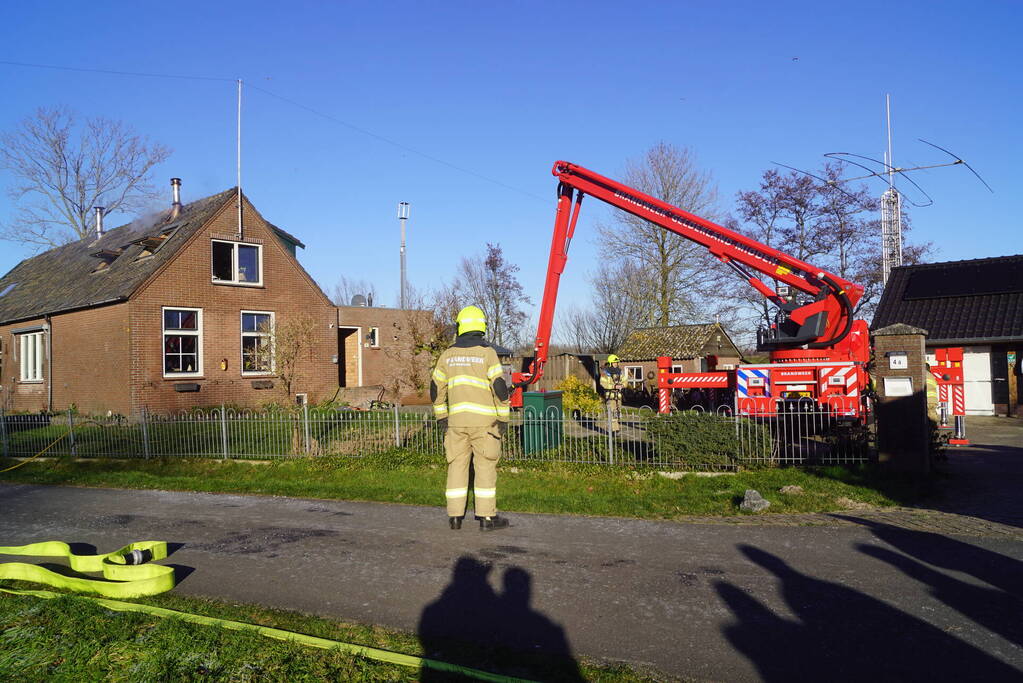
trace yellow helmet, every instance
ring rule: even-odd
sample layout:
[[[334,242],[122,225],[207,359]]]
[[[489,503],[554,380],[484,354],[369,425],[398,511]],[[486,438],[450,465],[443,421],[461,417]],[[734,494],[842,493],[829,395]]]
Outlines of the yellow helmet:
[[[484,313],[478,306],[472,305],[460,310],[456,318],[459,335],[474,331],[486,332],[486,318]]]
[[[607,362],[610,363],[616,363],[620,362],[620,360],[618,356],[614,354],[609,354],[607,358]]]

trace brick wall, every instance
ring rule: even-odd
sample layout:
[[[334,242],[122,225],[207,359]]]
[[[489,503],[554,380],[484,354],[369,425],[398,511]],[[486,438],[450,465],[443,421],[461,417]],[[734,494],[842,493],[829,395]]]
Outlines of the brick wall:
[[[51,323],[53,366],[52,373],[54,410],[65,410],[73,404],[82,412],[88,414],[102,414],[108,411],[123,414],[130,413],[129,370],[129,345],[130,331],[128,319],[129,307],[126,303],[52,316]]]

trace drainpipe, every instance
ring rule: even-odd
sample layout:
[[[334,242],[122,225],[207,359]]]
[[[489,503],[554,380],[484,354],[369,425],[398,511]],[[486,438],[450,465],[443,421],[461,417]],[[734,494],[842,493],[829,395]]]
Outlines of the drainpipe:
[[[52,413],[53,409],[53,372],[52,349],[52,327],[51,318],[48,314],[44,317],[45,323],[45,327],[47,355],[47,412]]]

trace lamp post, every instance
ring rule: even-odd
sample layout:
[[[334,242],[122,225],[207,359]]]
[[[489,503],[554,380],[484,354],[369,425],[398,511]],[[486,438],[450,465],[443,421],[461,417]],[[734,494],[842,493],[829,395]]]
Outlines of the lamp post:
[[[407,304],[406,263],[406,222],[409,217],[410,203],[402,201],[398,203],[398,218],[400,222],[401,230],[400,257],[400,293],[399,297],[401,309],[405,309]]]

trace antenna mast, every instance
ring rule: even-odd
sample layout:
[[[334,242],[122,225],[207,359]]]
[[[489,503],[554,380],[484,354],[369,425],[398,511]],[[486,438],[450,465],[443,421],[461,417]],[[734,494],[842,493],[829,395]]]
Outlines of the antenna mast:
[[[887,151],[885,155],[885,162],[888,178],[888,189],[881,195],[882,286],[886,285],[892,268],[902,265],[902,257],[901,195],[894,185],[895,166],[893,158],[890,107],[890,95],[886,94]]]

